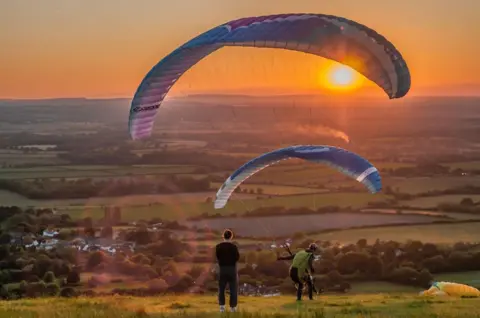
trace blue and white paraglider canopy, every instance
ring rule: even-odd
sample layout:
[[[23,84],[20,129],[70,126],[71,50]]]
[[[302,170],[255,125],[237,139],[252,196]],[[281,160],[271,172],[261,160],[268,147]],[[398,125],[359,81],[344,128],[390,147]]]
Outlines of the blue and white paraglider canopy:
[[[129,118],[129,133],[134,140],[150,136],[157,111],[169,91],[186,71],[208,55],[225,46],[235,46],[283,49],[307,53],[330,59],[351,67],[382,88],[391,99],[405,97],[411,86],[410,73],[406,63],[399,51],[383,36],[366,26],[342,17],[319,14],[281,14],[275,15],[243,18],[225,23],[197,36],[176,49],[156,64],[146,75],[139,86],[132,100]]]
[[[372,193],[380,191],[382,187],[380,175],[377,169],[368,161],[362,157],[354,153],[338,147],[318,145],[300,145],[287,147],[263,154],[258,157],[253,159],[245,164],[237,170],[228,178],[217,192],[214,206],[216,209],[223,208],[236,188],[251,176],[267,167],[283,160],[291,159],[295,158],[318,163],[322,163],[334,168],[360,182]]]

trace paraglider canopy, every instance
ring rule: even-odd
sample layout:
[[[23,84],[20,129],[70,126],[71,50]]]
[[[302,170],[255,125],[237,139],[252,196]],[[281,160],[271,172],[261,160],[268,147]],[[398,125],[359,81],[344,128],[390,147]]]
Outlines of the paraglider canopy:
[[[313,14],[281,14],[275,15],[243,18],[225,23],[206,32],[185,43],[157,63],[148,73],[139,86],[132,101],[129,120],[129,131],[133,139],[148,137],[151,133],[155,115],[163,100],[176,81],[191,67],[208,55],[225,46],[241,46],[261,48],[275,48],[303,52],[330,59],[351,67],[378,85],[391,99],[404,97],[410,89],[410,74],[405,61],[397,49],[384,37],[368,27],[348,19],[331,15]]]
[[[223,208],[234,191],[240,184],[256,173],[271,165],[283,160],[295,158],[318,163],[322,163],[332,167],[362,183],[370,192],[375,193],[381,190],[381,179],[377,169],[369,162],[361,156],[338,147],[318,145],[299,145],[279,149],[262,155],[253,159],[245,164],[233,173],[225,182],[217,192],[214,206],[216,209]]]
[[[424,291],[420,292],[420,295],[427,296],[443,296],[476,297],[480,297],[480,292],[477,288],[464,284],[457,283],[451,282],[434,282],[429,289]]]

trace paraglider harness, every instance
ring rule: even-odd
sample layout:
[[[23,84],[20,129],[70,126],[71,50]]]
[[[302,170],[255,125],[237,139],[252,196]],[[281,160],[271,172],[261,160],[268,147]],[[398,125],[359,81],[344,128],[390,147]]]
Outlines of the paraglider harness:
[[[318,295],[319,293],[316,287],[315,282],[315,278],[312,274],[311,276],[310,271],[307,276],[307,280],[310,284],[311,282],[313,292]],[[291,255],[289,256],[293,256],[294,255],[291,251],[288,242],[286,242],[281,246]],[[294,285],[295,287],[298,291],[298,286],[295,282]]]

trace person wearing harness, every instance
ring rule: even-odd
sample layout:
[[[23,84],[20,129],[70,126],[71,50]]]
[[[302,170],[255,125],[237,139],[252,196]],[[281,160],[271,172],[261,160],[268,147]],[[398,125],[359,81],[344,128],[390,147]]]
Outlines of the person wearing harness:
[[[231,229],[226,229],[223,234],[223,239],[224,241],[216,245],[216,254],[219,270],[218,276],[219,282],[218,300],[221,312],[225,312],[225,295],[226,285],[229,284],[230,294],[230,308],[231,312],[235,312],[237,307],[238,287],[237,263],[240,257],[237,246],[230,241],[233,239],[233,233]]]
[[[297,287],[297,301],[301,301],[302,294],[305,283],[308,287],[308,291],[309,299],[313,301],[313,292],[314,288],[312,280],[310,279],[310,275],[314,273],[313,263],[314,257],[314,253],[317,249],[317,245],[315,243],[311,243],[307,249],[303,250],[289,256],[283,257],[278,257],[277,260],[293,260],[292,264],[290,267],[289,273],[290,277]]]

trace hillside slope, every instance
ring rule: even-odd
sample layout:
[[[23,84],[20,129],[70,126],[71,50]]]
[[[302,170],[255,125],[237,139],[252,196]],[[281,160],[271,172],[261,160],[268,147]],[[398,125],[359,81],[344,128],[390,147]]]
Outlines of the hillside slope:
[[[271,298],[241,297],[239,307],[241,312],[234,315],[236,317],[262,318],[301,317],[305,318],[338,317],[440,317],[444,318],[455,317],[480,317],[480,299],[424,298],[411,294],[374,294],[376,295],[334,296],[322,296],[313,301],[305,301],[301,304],[296,304],[293,297],[284,296]],[[134,317],[220,317],[215,296],[207,296],[186,295],[182,296],[169,296],[144,298],[126,297],[109,297],[66,299],[56,298],[24,300],[0,302],[0,317],[20,317],[24,318],[33,317],[72,317],[79,318],[102,317],[113,317],[117,318]]]

